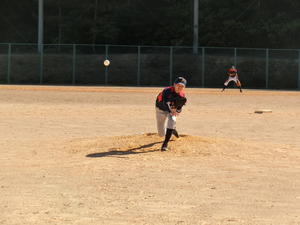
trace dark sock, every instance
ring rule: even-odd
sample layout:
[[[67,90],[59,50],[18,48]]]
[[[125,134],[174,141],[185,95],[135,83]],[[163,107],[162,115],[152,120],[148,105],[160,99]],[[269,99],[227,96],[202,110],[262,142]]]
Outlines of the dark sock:
[[[169,141],[172,135],[173,131],[173,129],[167,129],[166,132],[165,139],[163,143],[162,147],[167,147]]]
[[[173,129],[173,133],[176,138],[179,138],[179,135],[176,129]]]
[[[222,91],[224,91],[226,87],[224,84]]]

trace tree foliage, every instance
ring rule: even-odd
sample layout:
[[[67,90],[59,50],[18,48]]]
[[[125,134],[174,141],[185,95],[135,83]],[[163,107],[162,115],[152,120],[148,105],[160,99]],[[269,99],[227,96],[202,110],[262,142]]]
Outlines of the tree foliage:
[[[191,46],[193,39],[193,0],[124,0],[120,1],[114,0],[44,0],[44,25],[45,43],[123,44],[142,45],[178,45]],[[199,0],[199,46],[208,46],[249,47],[276,48],[300,48],[300,1],[296,0],[256,0],[252,1],[242,0],[225,0],[221,1],[205,0]],[[0,7],[0,42],[37,42],[38,0],[28,0],[24,1],[14,0],[0,0]]]

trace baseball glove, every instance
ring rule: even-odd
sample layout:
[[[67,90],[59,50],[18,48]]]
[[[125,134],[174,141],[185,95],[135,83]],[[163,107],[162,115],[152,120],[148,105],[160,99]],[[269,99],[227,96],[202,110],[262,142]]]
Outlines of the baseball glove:
[[[185,97],[178,97],[174,99],[173,99],[171,103],[171,107],[178,109],[180,109],[186,104],[187,100]]]

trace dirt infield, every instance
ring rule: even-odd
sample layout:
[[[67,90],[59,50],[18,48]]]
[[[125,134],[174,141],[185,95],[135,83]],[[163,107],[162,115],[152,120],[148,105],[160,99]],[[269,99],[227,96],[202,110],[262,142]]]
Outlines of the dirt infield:
[[[188,102],[179,118],[177,128],[182,137],[178,140],[172,139],[169,152],[159,152],[162,141],[156,134],[154,100],[161,88],[103,87],[25,86],[0,86],[0,164],[0,224],[7,225],[86,224],[125,224],[209,225],[224,224],[287,224],[300,224],[300,92],[248,90],[241,94],[237,89],[229,89],[222,93],[216,89],[186,89]],[[253,113],[261,109],[271,109],[272,113]]]

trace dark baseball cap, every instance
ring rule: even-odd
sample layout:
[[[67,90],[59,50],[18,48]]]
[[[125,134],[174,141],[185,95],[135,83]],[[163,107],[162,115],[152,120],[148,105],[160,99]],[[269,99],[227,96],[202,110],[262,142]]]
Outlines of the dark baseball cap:
[[[180,84],[184,86],[185,87],[187,83],[186,79],[182,77],[179,77],[175,79],[174,83],[176,84]]]

